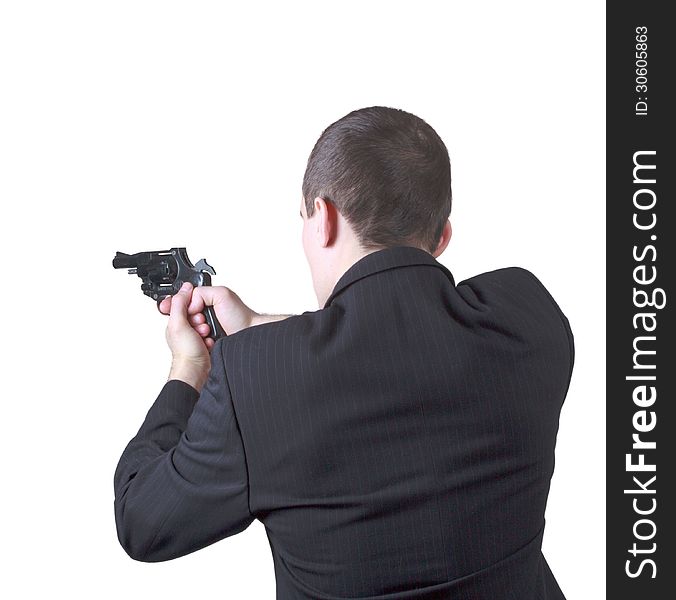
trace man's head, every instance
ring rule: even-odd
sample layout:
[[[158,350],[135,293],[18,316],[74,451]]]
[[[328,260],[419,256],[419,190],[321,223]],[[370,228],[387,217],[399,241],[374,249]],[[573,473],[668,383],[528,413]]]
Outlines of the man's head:
[[[351,112],[324,130],[310,154],[302,186],[303,245],[310,267],[319,303],[322,307],[338,279],[356,260],[373,251],[394,246],[416,246],[438,257],[450,241],[451,177],[449,156],[443,141],[425,121],[402,110],[384,107],[370,107]]]

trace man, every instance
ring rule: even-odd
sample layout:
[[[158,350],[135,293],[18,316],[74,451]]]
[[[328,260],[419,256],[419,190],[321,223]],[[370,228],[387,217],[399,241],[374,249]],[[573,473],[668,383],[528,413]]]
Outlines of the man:
[[[257,315],[226,287],[189,288],[162,302],[160,310],[168,314],[167,339],[173,355],[170,375],[140,429],[124,451],[115,474],[115,512],[119,541],[132,558],[153,563],[185,555],[243,530],[256,518],[265,525],[273,553],[278,599],[336,599],[341,598],[515,600],[564,598],[541,552],[545,508],[553,466],[559,414],[569,383],[574,360],[573,339],[568,321],[542,284],[529,272],[516,266],[486,273],[456,284],[450,271],[436,260],[451,239],[451,175],[447,148],[429,124],[405,111],[373,106],[350,113],[323,131],[310,155],[302,189],[303,242],[320,309],[289,317]],[[228,336],[213,344],[201,310],[212,304]]]

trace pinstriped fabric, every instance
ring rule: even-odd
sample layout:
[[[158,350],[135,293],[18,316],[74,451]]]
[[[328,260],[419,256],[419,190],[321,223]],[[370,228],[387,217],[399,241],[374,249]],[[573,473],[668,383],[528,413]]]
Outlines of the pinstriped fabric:
[[[256,517],[264,523],[272,549],[279,599],[383,599],[531,600],[564,598],[540,550],[560,411],[569,383],[575,354],[569,322],[539,280],[528,271],[515,267],[491,271],[456,284],[449,270],[423,250],[402,246],[374,252],[359,260],[341,277],[323,309],[241,331],[219,342],[212,354],[212,373],[201,395],[180,382],[168,382],[121,460],[116,475],[116,504],[121,541],[144,550],[136,555],[143,560],[163,560],[186,553],[242,530]],[[183,508],[196,501],[207,508],[206,515]]]
[[[249,491],[245,459],[240,433],[236,423],[222,355],[222,344],[217,343],[212,350],[212,368],[201,394],[189,385],[179,380],[170,380],[164,386],[135,437],[127,445],[116,468],[114,479],[115,495],[114,507],[119,542],[133,559],[151,562],[168,560],[194,551],[245,529],[254,519],[249,510]]]

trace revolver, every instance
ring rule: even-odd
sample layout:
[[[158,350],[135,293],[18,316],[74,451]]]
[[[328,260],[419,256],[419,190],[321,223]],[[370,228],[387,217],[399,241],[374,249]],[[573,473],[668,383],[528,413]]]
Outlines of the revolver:
[[[190,282],[194,286],[211,285],[211,276],[216,274],[215,270],[204,259],[200,259],[194,266],[189,259],[185,247],[177,247],[169,250],[142,252],[130,255],[118,251],[112,262],[114,269],[127,268],[129,274],[137,274],[142,280],[141,288],[142,292],[157,302],[158,309],[162,300],[168,296],[176,294],[180,289],[184,282]],[[209,337],[216,340],[227,335],[217,319],[213,306],[207,306],[203,312],[210,329]]]

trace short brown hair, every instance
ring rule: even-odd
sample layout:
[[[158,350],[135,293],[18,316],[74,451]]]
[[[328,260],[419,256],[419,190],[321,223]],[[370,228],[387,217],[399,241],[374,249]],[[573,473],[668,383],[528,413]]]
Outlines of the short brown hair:
[[[303,180],[302,191],[308,217],[312,216],[316,196],[330,201],[353,228],[363,248],[373,248],[406,245],[422,246],[431,252],[435,250],[451,209],[452,199],[450,162],[446,146],[432,127],[419,117],[399,109],[376,106],[354,110],[325,129],[317,141],[310,155]]]

